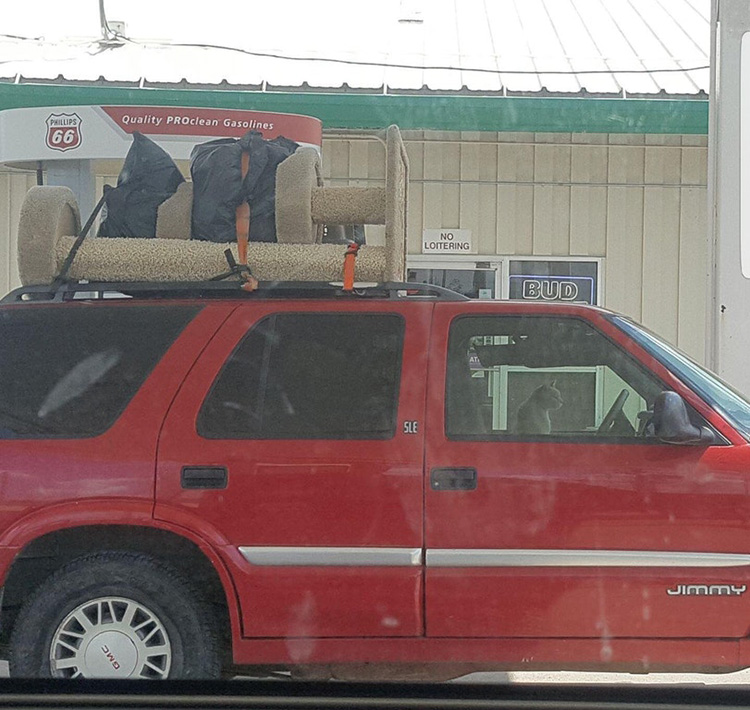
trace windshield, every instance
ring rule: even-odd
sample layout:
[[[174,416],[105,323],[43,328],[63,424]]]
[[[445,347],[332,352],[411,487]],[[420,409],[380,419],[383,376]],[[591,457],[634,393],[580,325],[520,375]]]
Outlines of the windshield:
[[[628,334],[655,358],[675,374],[717,411],[721,414],[746,438],[750,438],[750,402],[742,394],[685,354],[670,345],[648,330],[628,319],[616,316],[611,318],[612,322]]]
[[[233,679],[428,682],[715,682],[750,678],[749,445],[704,446],[706,421],[631,352],[636,341],[750,440],[749,276],[739,212],[750,174],[736,180],[749,104],[739,96],[746,0],[723,0],[720,28],[716,0],[282,0],[261,3],[215,0],[199,5],[148,0],[19,0],[4,3],[0,42],[0,676],[60,679]],[[601,308],[619,314],[603,333]]]

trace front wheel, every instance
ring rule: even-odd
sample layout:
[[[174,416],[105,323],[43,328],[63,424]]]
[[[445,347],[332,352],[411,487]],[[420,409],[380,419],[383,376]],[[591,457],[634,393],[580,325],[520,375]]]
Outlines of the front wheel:
[[[10,643],[10,669],[12,677],[104,678],[219,678],[220,668],[216,621],[196,590],[173,570],[145,555],[126,552],[103,552],[73,561],[56,572],[39,588],[21,610],[15,624]]]

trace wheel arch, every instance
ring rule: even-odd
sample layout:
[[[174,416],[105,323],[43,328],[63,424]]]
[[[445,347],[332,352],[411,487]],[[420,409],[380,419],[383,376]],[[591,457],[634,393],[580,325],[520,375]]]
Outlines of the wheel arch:
[[[86,555],[105,550],[136,552],[146,554],[168,565],[206,591],[208,601],[215,609],[221,624],[220,632],[222,643],[227,652],[225,662],[231,663],[232,640],[240,637],[239,607],[234,583],[223,561],[210,545],[185,531],[142,524],[137,525],[93,523],[55,529],[28,540],[18,551],[5,577],[2,605],[0,613],[0,640],[6,644],[21,605],[51,574],[73,560]]]

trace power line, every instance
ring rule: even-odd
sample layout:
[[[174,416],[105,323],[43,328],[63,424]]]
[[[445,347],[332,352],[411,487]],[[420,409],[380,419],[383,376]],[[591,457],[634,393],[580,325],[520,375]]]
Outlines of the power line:
[[[325,62],[338,63],[357,66],[364,66],[388,69],[393,68],[404,69],[471,72],[493,74],[535,75],[541,74],[562,75],[591,74],[641,74],[687,72],[709,69],[711,65],[702,65],[683,68],[635,69],[602,69],[580,70],[522,70],[469,67],[458,67],[446,65],[421,65],[370,61],[339,58],[311,57],[289,55],[267,52],[260,52],[234,47],[220,45],[196,43],[143,43],[132,40],[129,41],[142,46],[178,47],[212,49],[236,52],[256,57],[305,62]]]
[[[549,69],[529,70],[441,65],[424,65],[371,61],[341,58],[288,55],[279,53],[254,51],[236,47],[213,44],[169,42],[141,42],[113,32],[111,38],[134,45],[144,47],[210,49],[233,52],[255,57],[298,62],[332,63],[386,69],[401,69],[425,71],[455,71],[485,74],[532,75],[546,74],[551,75],[587,75],[610,74],[653,74],[690,72],[711,69],[709,64],[684,67],[669,67],[650,69],[591,69],[571,70]],[[42,38],[19,37],[0,33],[0,37],[33,41],[38,41]],[[119,44],[106,48],[113,51],[124,45]],[[4,64],[14,60],[0,60]]]

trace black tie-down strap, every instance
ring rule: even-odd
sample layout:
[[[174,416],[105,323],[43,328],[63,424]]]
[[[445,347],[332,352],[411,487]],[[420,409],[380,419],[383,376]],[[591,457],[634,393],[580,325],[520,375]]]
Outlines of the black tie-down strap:
[[[66,281],[70,268],[81,245],[91,228],[97,216],[103,207],[106,197],[106,186],[104,193],[90,215],[64,261],[59,273],[53,281],[53,286],[58,286]]]

